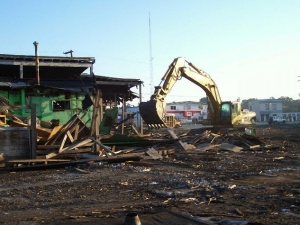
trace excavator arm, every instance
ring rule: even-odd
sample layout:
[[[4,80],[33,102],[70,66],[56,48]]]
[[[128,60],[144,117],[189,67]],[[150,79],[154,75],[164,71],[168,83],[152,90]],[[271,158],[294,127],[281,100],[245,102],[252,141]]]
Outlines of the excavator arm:
[[[213,121],[217,121],[220,114],[220,110],[221,98],[216,84],[210,76],[202,70],[199,69],[190,62],[186,61],[184,57],[180,57],[175,59],[170,65],[168,69],[161,80],[160,85],[155,87],[155,91],[148,102],[140,102],[139,108],[141,116],[145,122],[148,126],[157,128],[166,126],[165,123],[166,107],[165,98],[170,92],[175,83],[183,77],[200,87],[203,91],[204,90],[208,98],[208,120]]]

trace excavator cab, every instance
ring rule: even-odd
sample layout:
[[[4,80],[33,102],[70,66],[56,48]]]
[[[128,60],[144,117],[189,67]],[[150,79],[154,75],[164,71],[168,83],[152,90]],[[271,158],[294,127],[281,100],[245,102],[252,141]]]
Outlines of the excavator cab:
[[[246,112],[242,111],[241,105],[240,102],[223,102],[221,103],[220,114],[220,125],[222,126],[226,126],[245,125],[250,125],[255,123],[255,120],[256,116],[255,112]]]
[[[231,103],[233,102],[222,102],[220,108],[220,125],[225,126],[223,125],[228,126],[232,125],[232,119],[236,117],[237,113],[237,105],[233,104]]]

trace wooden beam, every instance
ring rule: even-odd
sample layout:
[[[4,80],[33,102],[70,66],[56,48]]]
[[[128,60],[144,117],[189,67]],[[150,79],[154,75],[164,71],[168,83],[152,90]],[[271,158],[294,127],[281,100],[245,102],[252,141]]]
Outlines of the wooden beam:
[[[171,128],[168,128],[167,130],[169,134],[170,134],[173,139],[177,139],[176,143],[177,143],[181,150],[187,151],[186,150],[185,148],[184,145],[181,140],[178,140],[178,138],[174,132]]]
[[[131,127],[136,133],[140,138],[142,136],[138,131],[132,122]]]
[[[59,151],[60,152],[61,152],[63,148],[67,138],[67,134],[65,134],[60,146]]]
[[[96,140],[92,137],[89,137],[90,139],[100,146],[102,147],[100,148],[102,148],[107,152],[111,153],[112,155],[116,155],[116,154],[104,145],[100,142]]]
[[[115,156],[117,157],[107,158],[99,157],[92,159],[86,159],[74,161],[66,162],[54,163],[43,165],[37,165],[17,167],[11,168],[12,171],[19,171],[34,170],[56,168],[61,168],[67,166],[74,166],[78,164],[87,163],[91,161],[98,162],[117,163],[129,161],[140,161],[140,156],[125,157]],[[8,163],[10,162],[12,161],[8,161]]]
[[[79,132],[79,126],[78,123],[75,127],[74,140],[75,141],[77,141]]]
[[[44,150],[55,149],[59,149],[61,145],[37,145],[37,149],[40,150]]]
[[[91,141],[90,139],[86,139],[82,141],[74,144],[62,149],[59,151],[60,153],[71,150],[75,148],[76,148],[86,145],[86,144],[91,142]]]
[[[71,134],[70,131],[66,131],[68,132],[66,133],[69,138],[72,144],[74,141],[74,139]],[[76,125],[75,129],[76,131],[76,127],[79,125]]]

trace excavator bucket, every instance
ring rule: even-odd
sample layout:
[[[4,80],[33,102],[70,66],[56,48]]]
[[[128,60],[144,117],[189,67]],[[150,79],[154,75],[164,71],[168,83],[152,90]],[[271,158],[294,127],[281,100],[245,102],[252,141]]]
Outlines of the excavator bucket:
[[[145,123],[151,128],[160,128],[167,127],[164,121],[165,119],[166,112],[165,111],[166,107],[165,106],[165,102],[164,102],[157,100],[151,100],[147,102],[142,102],[139,104],[139,108],[140,114]]]

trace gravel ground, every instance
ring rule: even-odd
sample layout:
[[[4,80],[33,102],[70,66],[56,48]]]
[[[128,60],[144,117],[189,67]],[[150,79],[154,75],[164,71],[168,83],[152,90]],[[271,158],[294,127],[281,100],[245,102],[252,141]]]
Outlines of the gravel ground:
[[[86,174],[71,167],[66,168],[32,171],[14,172],[0,171],[0,224],[124,224],[124,219],[127,213],[134,212],[138,214],[142,224],[171,224],[163,221],[171,221],[167,214],[158,223],[158,215],[164,210],[174,210],[213,222],[228,219],[236,221],[247,221],[251,224],[300,224],[300,134],[298,125],[292,124],[281,126],[258,126],[256,130],[258,137],[275,148],[256,151],[242,151],[238,153],[226,151],[210,151],[198,153],[191,151],[186,154],[174,154],[164,157],[160,160],[149,160],[104,165],[94,164],[84,170]],[[174,145],[161,145],[159,149],[177,149]],[[179,132],[190,128],[179,128]],[[174,224],[185,224],[177,220]]]

